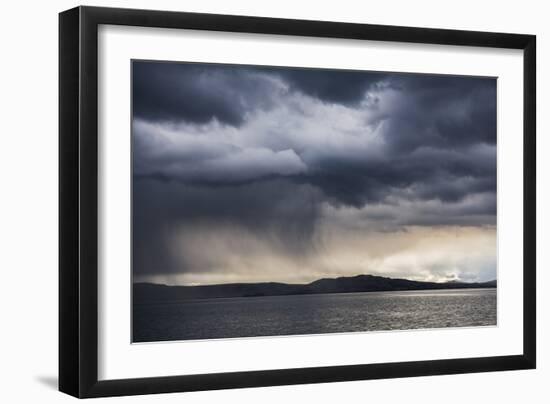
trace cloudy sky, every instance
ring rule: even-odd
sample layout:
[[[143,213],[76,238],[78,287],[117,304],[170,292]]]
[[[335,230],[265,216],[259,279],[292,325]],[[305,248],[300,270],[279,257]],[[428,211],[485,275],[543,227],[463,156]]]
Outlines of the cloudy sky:
[[[133,222],[133,281],[191,285],[234,282],[276,281],[294,283],[309,282],[319,278],[368,274],[432,281],[484,281],[496,278],[496,79],[486,78],[332,70],[132,61]]]

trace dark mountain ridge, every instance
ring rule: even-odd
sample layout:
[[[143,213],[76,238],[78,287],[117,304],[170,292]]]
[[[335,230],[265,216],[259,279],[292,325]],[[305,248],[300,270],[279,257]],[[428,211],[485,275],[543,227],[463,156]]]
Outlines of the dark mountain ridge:
[[[453,281],[443,283],[415,281],[404,279],[397,279],[371,275],[358,275],[351,277],[327,278],[314,281],[308,284],[289,284],[272,282],[258,283],[240,283],[193,286],[171,286],[147,283],[134,283],[133,288],[133,300],[134,304],[198,299],[239,297],[272,296],[332,293],[374,292],[387,291],[429,290],[444,289],[489,288],[496,288],[497,284],[496,280],[478,283],[470,283]]]

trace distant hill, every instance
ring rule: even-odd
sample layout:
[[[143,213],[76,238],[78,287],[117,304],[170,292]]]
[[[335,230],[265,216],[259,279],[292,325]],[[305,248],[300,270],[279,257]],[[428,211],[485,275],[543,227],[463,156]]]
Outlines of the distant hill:
[[[139,304],[144,303],[196,299],[242,297],[292,295],[309,294],[392,291],[451,289],[478,288],[496,288],[497,284],[496,280],[480,283],[469,283],[453,281],[444,283],[414,281],[405,279],[397,279],[371,275],[359,275],[351,277],[342,277],[331,279],[320,279],[308,284],[290,284],[270,282],[264,283],[241,283],[194,286],[171,286],[147,283],[137,283],[133,285],[133,302]]]

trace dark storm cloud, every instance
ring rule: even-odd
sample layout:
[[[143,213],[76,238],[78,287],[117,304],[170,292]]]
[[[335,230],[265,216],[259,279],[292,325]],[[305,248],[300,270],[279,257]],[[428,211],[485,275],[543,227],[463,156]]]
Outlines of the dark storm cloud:
[[[178,237],[190,237],[207,245],[212,234],[236,233],[253,244],[255,239],[269,246],[268,251],[298,259],[319,246],[315,229],[327,209],[358,211],[343,226],[353,227],[357,220],[365,226],[365,231],[399,231],[409,226],[494,226],[496,221],[496,80],[484,78],[219,65],[135,62],[133,66],[133,211],[134,269],[136,274],[217,271],[222,263],[213,259],[222,253],[206,250],[200,259],[176,247]],[[249,247],[240,245],[238,249],[245,255]],[[232,237],[228,237],[224,245],[232,246]]]
[[[291,89],[328,102],[345,103],[357,103],[363,98],[365,91],[383,80],[386,74],[351,71],[333,71],[328,81],[326,71],[322,70],[259,67],[189,64],[134,61],[132,65],[133,83],[133,112],[135,117],[151,120],[176,122],[181,121],[204,123],[214,119],[235,126],[242,124],[246,118],[246,114],[252,110],[269,106],[269,99],[276,90],[266,77],[276,77],[286,82]]]
[[[333,202],[359,207],[368,202],[380,202],[396,190],[406,188],[417,192],[409,197],[424,199],[457,200],[471,193],[495,190],[496,164],[496,80],[483,78],[435,75],[396,74],[306,69],[142,62],[133,62],[134,117],[153,123],[207,124],[213,120],[242,127],[228,139],[207,141],[208,133],[191,136],[179,148],[170,142],[158,148],[150,127],[144,135],[134,134],[136,154],[134,166],[136,174],[193,183],[213,184],[230,182],[239,183],[281,176],[294,176],[296,183],[309,183],[322,189]],[[356,130],[352,137],[334,131],[327,136],[340,142],[339,148],[320,149],[314,132],[307,142],[293,140],[308,136],[305,129],[284,127],[284,120],[294,115],[298,121],[315,120],[314,100],[324,104],[345,105],[351,110],[372,112],[369,124],[378,128],[377,136],[384,140],[378,151],[369,146],[362,152],[349,142],[364,135],[364,128],[346,128],[343,132]],[[246,132],[247,119],[255,123],[253,136],[264,139],[264,145],[238,144]],[[282,106],[288,108],[282,121],[266,122],[265,115],[254,115],[259,109],[267,113]],[[301,92],[312,100],[308,105],[291,98],[293,91]],[[320,126],[309,131],[327,130]],[[189,129],[175,128],[183,133]]]
[[[154,121],[163,121],[174,122],[185,121],[201,123],[206,123],[213,119],[232,125],[239,125],[244,121],[247,110],[263,106],[268,99],[265,93],[270,90],[270,83],[260,77],[255,76],[251,70],[239,69],[229,69],[222,66],[213,65],[206,67],[194,64],[162,63],[139,61],[134,61],[132,65],[133,85],[132,96],[134,117]]]
[[[297,181],[309,182],[320,187],[333,203],[353,206],[359,208],[365,204],[382,202],[389,196],[396,194],[406,195],[409,200],[425,200],[436,199],[446,202],[459,200],[471,194],[496,191],[496,151],[494,147],[480,145],[461,151],[443,150],[423,147],[412,151],[387,153],[383,156],[361,159],[351,157],[346,160],[326,158],[321,158],[314,172],[296,177]]]
[[[404,151],[427,145],[442,148],[455,148],[479,143],[496,144],[496,80],[492,79],[471,77],[412,75],[393,76],[391,82],[393,87],[402,92],[403,96],[391,116],[385,117],[387,122],[386,133],[389,142],[394,149]]]
[[[364,97],[366,90],[381,84],[387,75],[383,73],[351,71],[333,71],[328,78],[326,70],[303,69],[279,69],[273,71],[289,83],[293,88],[306,94],[324,101],[329,102],[348,104],[354,104],[360,102]]]
[[[480,142],[494,144],[496,140],[496,80],[484,78],[436,75],[396,74],[354,71],[192,64],[133,61],[133,117],[154,121],[207,123],[213,119],[235,126],[243,124],[251,112],[271,107],[275,96],[283,90],[297,91],[324,102],[346,104],[356,104],[365,98],[366,92],[388,87],[400,92],[404,95],[391,113],[381,114],[379,120],[385,122],[385,137],[389,145],[396,150],[406,151],[419,146],[458,147]],[[278,78],[288,85],[287,89],[278,88],[268,78]],[[374,108],[378,100],[375,94],[371,100]]]

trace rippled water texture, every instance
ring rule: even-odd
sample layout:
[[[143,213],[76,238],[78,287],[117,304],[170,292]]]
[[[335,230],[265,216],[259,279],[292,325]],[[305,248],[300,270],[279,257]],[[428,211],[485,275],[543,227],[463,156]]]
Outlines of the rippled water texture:
[[[199,300],[154,304],[134,305],[133,336],[134,342],[205,339],[352,332],[361,331],[400,330],[427,328],[487,326],[496,324],[496,289],[464,289],[452,290],[388,292],[333,294],[256,297]]]

